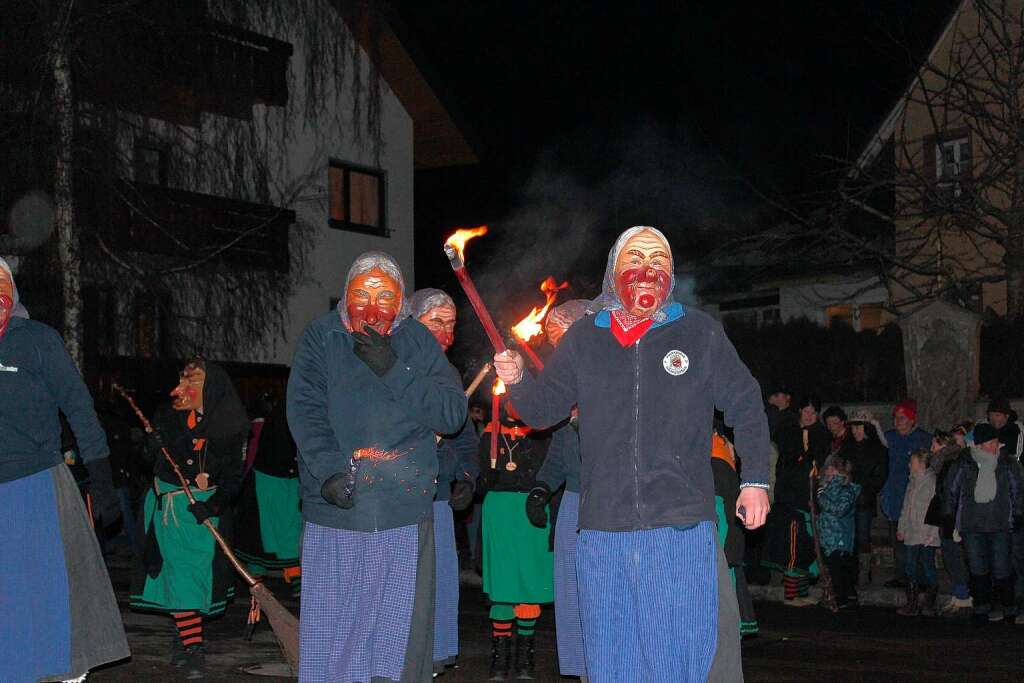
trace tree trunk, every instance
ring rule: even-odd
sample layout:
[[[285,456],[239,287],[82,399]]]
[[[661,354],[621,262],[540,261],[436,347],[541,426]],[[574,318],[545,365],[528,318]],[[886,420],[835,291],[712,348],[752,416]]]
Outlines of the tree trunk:
[[[53,188],[54,218],[58,241],[58,256],[62,274],[63,312],[63,334],[65,343],[71,357],[81,370],[83,360],[81,324],[81,281],[80,238],[75,219],[72,172],[75,117],[75,103],[72,90],[72,79],[66,34],[60,29],[59,22],[50,47],[50,63],[53,79],[53,111],[55,126],[55,168]]]

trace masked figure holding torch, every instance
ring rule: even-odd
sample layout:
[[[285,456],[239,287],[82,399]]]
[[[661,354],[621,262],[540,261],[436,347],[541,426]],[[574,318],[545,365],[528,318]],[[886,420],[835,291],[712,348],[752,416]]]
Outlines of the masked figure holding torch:
[[[10,267],[0,258],[0,434],[0,508],[3,520],[0,524],[0,599],[3,618],[0,627],[0,681],[83,679],[90,669],[130,656],[118,607],[91,522],[73,477],[62,457],[60,411],[66,416],[95,490],[101,486],[106,494],[95,499],[115,501],[108,459],[108,445],[86,386],[56,330],[28,318],[21,304]],[[102,510],[100,520],[114,521],[113,512]]]
[[[436,434],[456,434],[466,422],[467,403],[457,376],[434,337],[411,315],[400,270],[394,258],[381,252],[367,252],[357,257],[348,274],[338,310],[317,318],[306,327],[295,354],[287,392],[288,422],[298,447],[304,526],[302,550],[303,589],[301,599],[299,679],[302,683],[348,681],[421,683],[432,679],[435,562],[433,508],[438,467]]]
[[[453,435],[441,435],[437,445],[438,464],[437,489],[433,505],[435,550],[435,602],[433,659],[435,673],[442,673],[446,666],[454,666],[459,652],[458,629],[459,585],[459,567],[452,510],[464,510],[472,503],[476,480],[479,474],[477,459],[477,434],[467,418],[463,428]],[[457,311],[454,301],[443,290],[428,288],[416,291],[410,299],[411,314],[425,326],[446,353],[453,343]]]
[[[523,358],[513,351],[495,355],[495,366],[525,422],[539,428],[560,422],[577,404],[582,455],[580,527],[577,564],[587,670],[592,682],[742,680],[738,612],[724,556],[716,541],[714,485],[709,460],[714,408],[719,407],[736,435],[736,447],[745,454],[736,511],[750,530],[762,525],[768,510],[768,428],[758,385],[713,317],[673,301],[673,261],[670,246],[661,231],[640,225],[624,232],[611,249],[601,295],[591,307],[597,314],[571,327],[537,379],[524,372]]]
[[[172,402],[156,410],[152,430],[147,437],[145,455],[152,462],[154,478],[143,502],[142,525],[144,548],[133,579],[131,604],[134,609],[167,613],[174,618],[178,636],[171,652],[171,665],[184,669],[185,678],[202,678],[205,668],[204,619],[222,614],[234,594],[234,571],[203,522],[208,518],[230,539],[228,507],[241,485],[244,448],[250,427],[246,412],[226,371],[218,365],[198,358],[188,361],[180,373],[178,385],[171,391]],[[191,506],[176,474],[160,449],[166,448],[186,477],[198,502]]]
[[[584,677],[586,672],[582,627],[579,608],[576,568],[581,460],[577,418],[574,410],[574,415],[553,433],[547,456],[537,476],[537,482],[527,499],[526,512],[532,523],[544,527],[548,522],[546,506],[554,491],[565,485],[558,509],[554,535],[554,590],[557,648],[561,676]],[[558,346],[564,334],[576,321],[584,316],[590,302],[586,300],[570,300],[551,310],[544,326],[548,341],[554,347]]]

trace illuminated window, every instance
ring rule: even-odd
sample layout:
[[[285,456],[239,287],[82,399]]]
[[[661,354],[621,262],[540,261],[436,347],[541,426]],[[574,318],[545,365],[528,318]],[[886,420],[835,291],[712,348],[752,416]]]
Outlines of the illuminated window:
[[[381,171],[367,169],[336,161],[331,161],[328,170],[328,224],[334,228],[366,233],[382,236],[389,236],[385,213],[385,174]]]

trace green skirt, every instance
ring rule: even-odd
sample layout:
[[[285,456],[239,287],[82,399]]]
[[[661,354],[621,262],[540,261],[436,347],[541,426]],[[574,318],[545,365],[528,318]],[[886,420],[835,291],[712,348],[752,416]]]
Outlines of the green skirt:
[[[152,489],[147,492],[143,508],[143,527],[147,533],[147,543],[157,546],[147,548],[146,554],[159,553],[159,571],[143,570],[143,574],[135,584],[130,605],[137,609],[166,612],[195,611],[211,616],[222,613],[234,592],[233,586],[215,576],[219,552],[212,534],[204,525],[198,524],[188,508],[189,501],[179,487],[158,480],[156,484],[160,493],[159,498]],[[196,500],[206,501],[215,493],[215,489],[204,491],[193,489]],[[220,527],[219,517],[211,517],[214,526]]]
[[[302,532],[299,479],[276,477],[252,469],[252,481],[247,483],[238,505],[238,531],[235,550],[238,557],[251,565],[269,569],[281,569],[300,565],[300,543]]]
[[[542,604],[553,602],[553,569],[554,555],[549,545],[549,527],[538,528],[531,524],[524,509],[528,493],[492,491],[486,494],[483,505],[483,589],[493,603]]]

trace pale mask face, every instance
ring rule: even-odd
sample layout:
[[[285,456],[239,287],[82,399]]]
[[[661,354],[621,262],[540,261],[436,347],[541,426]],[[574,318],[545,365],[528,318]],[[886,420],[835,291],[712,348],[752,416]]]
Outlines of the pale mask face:
[[[670,247],[667,243],[650,230],[642,230],[628,239],[619,252],[614,265],[615,281],[615,291],[625,310],[632,315],[643,318],[648,318],[660,308],[667,298],[672,285],[673,265]]]
[[[454,330],[456,322],[456,309],[449,305],[442,305],[430,309],[417,319],[425,325],[441,346],[446,353],[454,342]]]

